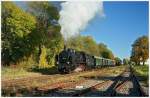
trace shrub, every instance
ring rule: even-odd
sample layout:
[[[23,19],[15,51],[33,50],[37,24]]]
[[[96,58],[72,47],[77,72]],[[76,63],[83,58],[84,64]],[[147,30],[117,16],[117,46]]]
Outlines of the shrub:
[[[38,67],[41,68],[45,68],[49,67],[47,62],[46,55],[46,49],[43,45],[42,47],[40,56],[39,65]]]

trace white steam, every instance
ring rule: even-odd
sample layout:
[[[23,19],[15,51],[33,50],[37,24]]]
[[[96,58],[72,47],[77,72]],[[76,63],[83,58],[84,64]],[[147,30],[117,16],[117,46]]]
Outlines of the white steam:
[[[60,15],[59,23],[61,26],[61,33],[63,36],[65,40],[65,41],[69,38],[73,36],[77,35],[83,30],[84,30],[90,20],[94,18],[94,17],[97,13],[101,16],[105,15],[103,13],[103,3],[101,1],[87,2],[75,2],[71,1],[73,2],[65,2],[61,4],[62,10],[61,8]]]

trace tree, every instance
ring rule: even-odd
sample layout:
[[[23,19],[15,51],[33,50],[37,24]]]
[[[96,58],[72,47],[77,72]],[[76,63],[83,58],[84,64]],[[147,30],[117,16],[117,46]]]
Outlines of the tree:
[[[80,35],[73,37],[67,40],[67,42],[65,43],[67,47],[68,48],[72,48],[78,51],[84,51],[83,41],[83,37]]]
[[[126,65],[130,64],[129,63],[129,60],[126,58],[123,59],[123,64]]]
[[[121,65],[122,64],[122,60],[118,57],[115,57],[116,66],[117,65]]]
[[[84,51],[88,53],[89,54],[97,56],[99,56],[99,51],[96,41],[90,36],[83,36],[82,41],[84,49]]]
[[[101,57],[110,59],[114,59],[114,56],[111,50],[107,48],[107,47],[106,45],[102,43],[98,44],[95,42],[91,36],[84,36],[78,35],[80,36],[77,36],[73,38],[72,38],[67,41],[68,47],[75,49],[79,51],[83,51],[89,54],[97,56],[101,56]]]
[[[28,12],[35,16],[36,17],[37,25],[36,35],[38,35],[40,46],[44,44],[48,44],[49,42],[50,41],[52,40],[50,39],[54,37],[52,36],[55,32],[56,33],[60,31],[60,26],[57,21],[58,21],[59,17],[59,14],[57,9],[50,3],[46,1],[47,2],[28,2]]]
[[[43,46],[42,46],[40,58],[39,64],[39,68],[45,68],[49,67],[47,62],[46,55],[46,48]]]
[[[2,2],[2,36],[2,60],[4,65],[8,65],[12,62],[15,63],[21,59],[21,58],[30,53],[31,50],[31,46],[27,39],[30,33],[32,33],[35,28],[36,21],[34,17],[28,13],[27,13],[13,3],[11,2]],[[27,53],[28,51],[29,53]]]
[[[114,59],[114,56],[111,50],[109,50],[105,44],[101,43],[98,44],[99,49],[99,53],[101,57],[107,58],[110,59]]]
[[[61,34],[60,33],[60,25],[58,24],[59,14],[59,13],[56,7],[53,6],[52,3],[50,3],[46,1],[47,2],[29,2],[28,5],[28,12],[29,12],[36,17],[37,24],[36,28],[37,27],[36,33],[35,35],[37,36],[38,40],[37,40],[38,45],[39,57],[41,54],[41,50],[43,45],[45,47],[47,51],[46,50],[47,55],[46,55],[48,63],[48,64],[53,65],[54,63],[54,59],[56,54],[58,54],[63,47],[63,39]]]
[[[146,60],[148,59],[149,55],[149,44],[148,37],[147,36],[143,36],[141,37],[140,37],[137,39],[135,41],[132,45],[132,50],[131,55],[130,59],[131,57],[131,61],[135,62],[135,63],[140,65],[140,61],[141,63],[142,61],[144,66]]]
[[[94,55],[99,56],[98,48],[97,44],[93,39],[91,36],[83,36],[79,35],[73,38],[70,38],[67,42],[67,47],[72,48],[79,51],[83,51],[91,55]]]

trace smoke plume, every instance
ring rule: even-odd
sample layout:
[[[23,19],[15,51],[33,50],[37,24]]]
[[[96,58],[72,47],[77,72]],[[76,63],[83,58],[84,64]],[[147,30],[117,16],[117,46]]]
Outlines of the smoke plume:
[[[65,40],[65,41],[69,38],[73,36],[78,35],[81,31],[85,29],[88,24],[89,21],[93,19],[96,14],[99,14],[101,17],[103,14],[103,3],[101,1],[97,1],[91,2],[93,1],[83,2],[73,2],[73,1],[71,2],[67,1],[69,2],[65,2],[61,4],[62,9],[61,10],[59,13],[60,15],[59,23],[61,26],[61,33],[63,36]]]

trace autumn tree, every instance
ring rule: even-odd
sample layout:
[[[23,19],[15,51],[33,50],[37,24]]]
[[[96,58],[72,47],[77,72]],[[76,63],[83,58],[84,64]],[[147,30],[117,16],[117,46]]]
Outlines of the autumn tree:
[[[113,59],[114,59],[114,56],[111,50],[107,48],[107,46],[105,44],[101,43],[98,44],[99,50],[99,55],[104,58]]]
[[[48,66],[48,64],[46,58],[46,49],[43,45],[41,50],[42,50],[40,57],[39,66],[39,68],[47,68]]]
[[[66,43],[65,43],[67,46],[67,48],[72,48],[78,51],[84,51],[83,42],[83,37],[80,35],[73,37],[68,39]]]
[[[54,65],[54,59],[56,54],[58,54],[63,47],[63,41],[62,37],[60,33],[60,25],[58,24],[59,14],[59,13],[56,7],[52,5],[52,3],[45,1],[47,2],[28,2],[28,12],[30,12],[34,17],[35,15],[37,23],[36,27],[37,27],[36,31],[35,36],[38,36],[35,38],[38,38],[38,46],[37,48],[39,56],[38,57],[40,57],[41,54],[42,56],[42,47],[44,46],[46,49],[46,58],[48,62],[49,65]],[[40,58],[39,59],[39,61],[41,61]]]
[[[135,63],[140,65],[140,61],[141,63],[142,61],[144,66],[146,60],[148,59],[149,55],[149,44],[148,37],[147,36],[143,36],[141,37],[140,37],[137,39],[135,41],[132,45],[132,50],[131,55],[130,59],[131,57],[131,61],[135,62]]]
[[[77,50],[79,51],[83,51],[89,54],[97,56],[100,56],[104,58],[114,59],[114,56],[111,50],[107,48],[108,47],[104,44],[103,43],[97,44],[91,36],[84,36],[78,35],[78,36],[71,38],[67,41],[67,46],[68,48],[72,48]]]
[[[1,32],[2,40],[2,62],[4,65],[8,65],[12,62],[13,63],[15,63],[25,56],[30,54],[32,50],[32,45],[27,41],[29,41],[28,38],[29,34],[31,34],[36,27],[36,25],[35,27],[36,21],[34,17],[28,13],[27,13],[20,8],[18,6],[11,2],[2,2],[2,34]]]
[[[121,65],[122,64],[122,60],[118,57],[115,57],[115,61],[116,65]]]
[[[84,49],[84,51],[88,53],[89,54],[97,56],[99,56],[99,51],[96,41],[90,36],[83,36],[82,41]]]
[[[129,64],[129,59],[125,58],[123,60],[123,64],[125,65]]]
[[[83,51],[91,55],[94,55],[99,56],[98,48],[97,44],[91,36],[84,36],[78,35],[78,36],[71,38],[67,41],[67,46],[68,48],[72,48],[79,51]]]

